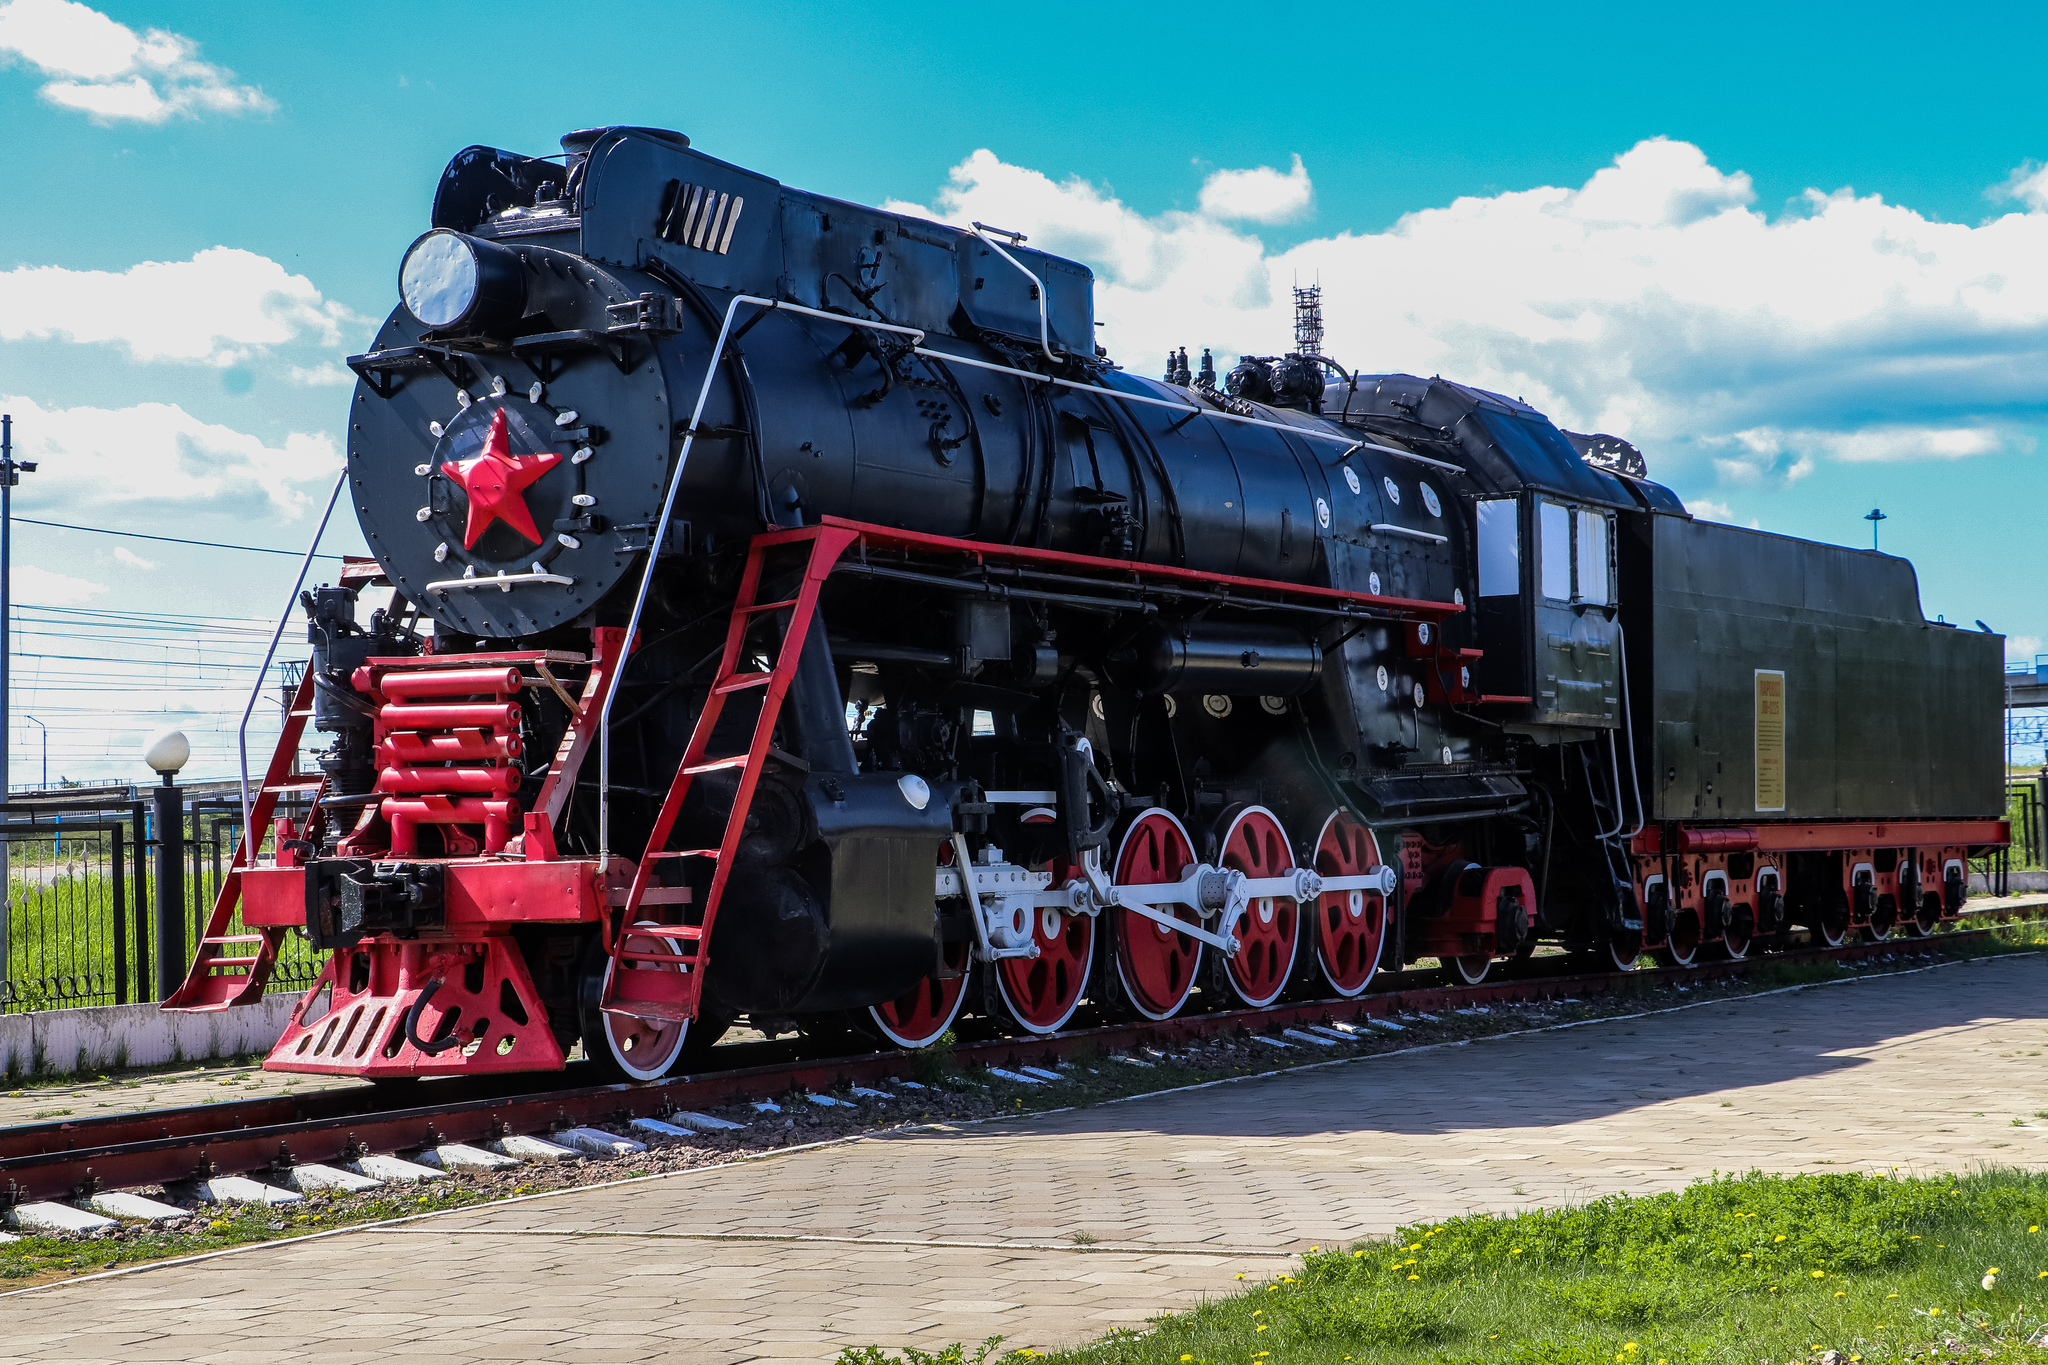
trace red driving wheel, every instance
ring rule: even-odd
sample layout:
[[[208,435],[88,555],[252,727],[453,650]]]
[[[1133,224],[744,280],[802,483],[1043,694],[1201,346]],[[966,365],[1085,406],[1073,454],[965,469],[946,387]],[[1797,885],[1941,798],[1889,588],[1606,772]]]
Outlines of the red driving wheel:
[[[1166,1019],[1179,1011],[1186,1002],[1194,984],[1203,946],[1200,941],[1127,908],[1113,910],[1116,969],[1126,997],[1138,1012],[1150,1019]],[[1113,881],[1119,885],[1150,885],[1180,881],[1187,867],[1197,862],[1189,836],[1179,820],[1161,808],[1148,809],[1128,828],[1118,852]],[[1182,922],[1199,927],[1200,920],[1192,906],[1170,904],[1159,908]]]
[[[1298,903],[1289,897],[1253,897],[1231,928],[1240,945],[1236,954],[1227,960],[1225,974],[1231,989],[1247,1006],[1263,1007],[1278,998],[1292,972],[1299,941]],[[1237,813],[1221,841],[1220,863],[1255,880],[1280,876],[1294,865],[1287,835],[1275,816],[1264,806],[1250,806]]]
[[[1318,966],[1337,995],[1348,998],[1362,994],[1377,971],[1386,924],[1386,900],[1378,891],[1328,891],[1318,898],[1315,908],[1315,944]],[[1347,811],[1332,812],[1318,837],[1314,869],[1325,877],[1361,875],[1380,863],[1378,845],[1371,830]]]
[[[1031,1033],[1052,1033],[1065,1025],[1081,1003],[1094,957],[1095,921],[1093,916],[1067,913],[1051,907],[1035,911],[1034,941],[1040,952],[1035,958],[1004,958],[993,963],[995,981],[1002,1008],[1022,1027]],[[1054,888],[1065,885],[1072,875],[1063,858],[1050,862]],[[1039,807],[1022,816],[1025,823],[1046,823],[1057,819],[1053,811]]]
[[[870,1007],[870,1014],[881,1033],[892,1042],[907,1049],[922,1049],[938,1041],[955,1020],[964,998],[972,945],[964,940],[946,950],[947,976],[930,976],[918,982],[912,989],[898,999]],[[951,865],[955,856],[951,843],[939,845],[938,865]]]

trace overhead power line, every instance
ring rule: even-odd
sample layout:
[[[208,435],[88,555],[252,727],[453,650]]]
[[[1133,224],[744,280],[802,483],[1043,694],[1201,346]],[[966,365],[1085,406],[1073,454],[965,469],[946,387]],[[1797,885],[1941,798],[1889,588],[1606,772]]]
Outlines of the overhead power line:
[[[89,527],[17,516],[12,519],[20,523],[112,536],[193,546],[279,555],[296,558],[303,558],[303,552],[254,546],[239,545],[114,530],[109,528]],[[343,560],[348,556],[318,553],[315,558]]]

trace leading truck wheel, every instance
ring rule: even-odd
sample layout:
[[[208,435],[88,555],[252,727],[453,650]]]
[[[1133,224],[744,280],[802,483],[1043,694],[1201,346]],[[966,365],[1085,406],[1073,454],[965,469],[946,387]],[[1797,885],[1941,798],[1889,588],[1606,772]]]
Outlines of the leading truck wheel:
[[[1225,961],[1223,974],[1232,992],[1248,1007],[1264,1007],[1278,998],[1293,972],[1299,941],[1300,917],[1298,903],[1289,897],[1252,897],[1231,930],[1241,943],[1237,953]],[[1263,806],[1250,806],[1235,814],[1221,840],[1221,866],[1243,872],[1248,879],[1274,878],[1294,865],[1287,835],[1275,816]]]
[[[1363,993],[1379,966],[1386,921],[1386,899],[1375,890],[1327,891],[1316,900],[1314,910],[1314,942],[1317,964],[1329,985],[1340,997],[1351,998]],[[1362,875],[1381,862],[1373,831],[1347,812],[1339,809],[1325,820],[1316,845],[1314,868],[1323,877]]]
[[[622,1081],[656,1080],[670,1071],[682,1055],[688,1035],[689,1021],[671,1021],[605,1013],[598,1004],[616,966],[599,938],[593,937],[585,955],[578,993],[579,1018],[585,1054],[604,1073]],[[666,937],[635,933],[627,937],[627,951],[682,953],[681,942]],[[681,971],[679,966],[664,963],[627,962],[628,970]]]
[[[1124,997],[1143,1017],[1159,1020],[1173,1016],[1185,1005],[1195,981],[1203,946],[1202,942],[1133,910],[1120,908],[1111,911],[1115,966]],[[1146,810],[1127,830],[1116,859],[1114,881],[1118,885],[1148,885],[1177,882],[1196,860],[1187,832],[1176,817],[1158,807]],[[1174,918],[1195,927],[1201,924],[1195,910],[1183,904],[1169,903],[1158,908]]]

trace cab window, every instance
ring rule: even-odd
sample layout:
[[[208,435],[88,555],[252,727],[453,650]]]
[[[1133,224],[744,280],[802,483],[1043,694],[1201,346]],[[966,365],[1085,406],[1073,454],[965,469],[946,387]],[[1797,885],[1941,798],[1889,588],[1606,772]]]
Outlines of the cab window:
[[[1576,580],[1577,600],[1605,606],[1610,601],[1609,586],[1608,522],[1605,515],[1598,511],[1582,509],[1577,512]]]
[[[1577,508],[1545,500],[1540,503],[1539,520],[1541,593],[1548,600],[1606,606],[1612,602],[1610,567],[1610,523],[1606,513],[1597,509]]]
[[[1517,596],[1521,593],[1520,566],[1519,508],[1514,499],[1487,499],[1477,502],[1479,569],[1479,593],[1481,597]]]

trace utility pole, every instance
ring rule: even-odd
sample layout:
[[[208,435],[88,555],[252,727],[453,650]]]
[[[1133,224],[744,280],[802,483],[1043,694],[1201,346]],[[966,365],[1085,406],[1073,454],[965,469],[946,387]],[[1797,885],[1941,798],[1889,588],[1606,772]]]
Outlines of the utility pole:
[[[1883,520],[1888,519],[1881,509],[1873,508],[1871,512],[1865,515],[1863,519],[1872,523],[1873,545],[1873,551],[1878,550],[1878,524]]]
[[[14,460],[11,436],[11,415],[0,413],[0,823],[4,823],[9,781],[8,742],[11,719],[9,692],[11,668],[11,492],[22,472],[34,472],[37,463]],[[12,908],[8,842],[0,836],[0,977],[7,975],[8,921]]]

